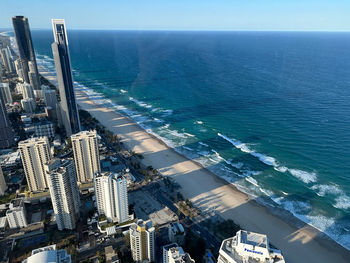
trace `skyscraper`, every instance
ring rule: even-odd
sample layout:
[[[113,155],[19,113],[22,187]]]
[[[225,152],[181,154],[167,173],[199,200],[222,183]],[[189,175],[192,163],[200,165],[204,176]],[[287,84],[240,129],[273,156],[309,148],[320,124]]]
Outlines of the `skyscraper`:
[[[14,64],[10,50],[10,48],[8,47],[6,48],[4,48],[0,49],[0,53],[3,65],[4,65],[7,72],[9,73],[13,73],[15,70]]]
[[[9,85],[8,83],[0,83],[0,94],[2,97],[5,103],[12,104],[12,98],[10,90]]]
[[[42,190],[48,187],[48,186],[45,174],[44,166],[51,158],[49,144],[47,137],[42,137],[38,138],[33,138],[22,141],[17,145],[20,151],[23,166],[29,188],[30,191]]]
[[[0,196],[3,196],[4,195],[6,190],[7,190],[7,186],[2,170],[1,165],[0,168]]]
[[[9,119],[8,118],[7,112],[5,106],[5,105],[1,95],[0,98],[0,149],[3,148],[8,148],[13,145],[14,141],[14,136]]]
[[[37,67],[34,49],[29,25],[27,17],[21,16],[14,16],[12,20],[18,51],[21,65],[23,72],[24,82],[30,83],[29,75],[28,74],[30,70],[28,62],[31,62],[35,77],[34,77],[38,83],[40,83],[38,70]],[[33,87],[38,89],[41,87]]]
[[[135,262],[141,262],[146,261],[150,262],[155,260],[155,243],[154,236],[155,228],[152,226],[152,222],[149,220],[145,222],[142,220],[138,220],[135,224],[131,225],[129,230],[130,236],[130,243],[131,247],[132,257]]]
[[[79,182],[83,183],[92,181],[95,173],[101,171],[97,135],[96,131],[83,131],[78,133],[71,136],[72,147],[73,151],[76,168],[77,171],[78,181]]]
[[[56,219],[57,225],[59,230],[68,229],[74,229],[79,216],[80,199],[78,186],[77,185],[76,174],[73,160],[71,159],[62,160],[58,159],[54,159],[45,164],[45,171],[48,183],[52,203]]]
[[[94,181],[96,201],[99,214],[103,214],[107,217],[108,221],[123,223],[129,220],[128,206],[127,185],[127,181],[125,177],[111,172],[104,173],[96,173],[94,176]]]
[[[53,19],[52,21],[54,37],[55,42],[52,44],[52,48],[55,64],[57,78],[61,100],[62,118],[64,126],[66,131],[66,135],[69,136],[76,133],[80,131],[80,123],[76,101],[76,98],[74,90],[69,51],[68,46],[68,41],[66,32],[65,23],[63,19]]]

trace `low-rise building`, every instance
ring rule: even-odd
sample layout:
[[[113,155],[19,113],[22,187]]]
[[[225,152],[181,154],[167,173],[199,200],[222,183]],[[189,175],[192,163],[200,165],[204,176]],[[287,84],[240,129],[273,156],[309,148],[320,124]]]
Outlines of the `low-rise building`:
[[[241,230],[236,233],[236,236],[226,239],[222,242],[219,253],[218,263],[257,263],[255,262],[264,263],[285,263],[284,259],[280,251],[275,249],[270,248],[268,239],[266,235],[242,230]]]
[[[28,225],[26,217],[26,213],[23,199],[13,199],[10,203],[9,209],[6,212],[6,217],[10,228],[20,228],[27,227]]]
[[[45,136],[49,138],[54,138],[55,135],[53,123],[48,121],[42,121],[34,124],[35,136],[38,137],[43,137]]]
[[[181,247],[176,244],[170,244],[172,245],[168,245],[168,248],[164,249],[167,246],[163,247],[163,263],[195,263],[195,262],[188,253],[185,253],[182,247]]]
[[[56,250],[56,245],[52,245],[44,247],[33,250],[31,256],[24,260],[22,263],[38,263],[36,262],[45,263],[71,263],[71,257],[64,249],[58,250]]]
[[[168,235],[170,242],[177,243],[184,246],[185,232],[184,228],[181,223],[177,222],[171,222],[168,226]]]

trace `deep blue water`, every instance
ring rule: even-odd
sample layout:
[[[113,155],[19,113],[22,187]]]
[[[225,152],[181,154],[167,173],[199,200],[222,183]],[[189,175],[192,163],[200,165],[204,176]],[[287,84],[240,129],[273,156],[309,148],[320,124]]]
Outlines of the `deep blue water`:
[[[75,79],[78,87],[86,87],[104,96],[100,101],[133,118],[148,131],[153,133],[180,152],[198,161],[220,176],[233,183],[240,189],[254,196],[261,202],[287,209],[303,220],[317,227],[345,246],[350,249],[350,76],[350,33],[214,32],[137,32],[115,31],[70,31],[68,36]],[[53,69],[51,48],[52,36],[51,31],[33,31],[32,35],[40,65]]]

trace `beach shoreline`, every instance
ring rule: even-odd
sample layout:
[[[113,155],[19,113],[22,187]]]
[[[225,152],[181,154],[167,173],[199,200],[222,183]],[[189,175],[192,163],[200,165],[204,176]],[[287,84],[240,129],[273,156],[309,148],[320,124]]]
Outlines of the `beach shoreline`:
[[[272,243],[282,250],[287,262],[347,262],[350,257],[350,252],[322,232],[300,220],[289,212],[282,209],[263,206],[259,203],[219,176],[213,173],[194,160],[189,159],[168,146],[160,139],[146,131],[130,118],[118,113],[113,110],[97,104],[85,93],[81,90],[76,90],[77,100],[81,108],[88,111],[108,129],[112,132],[118,134],[125,147],[144,156],[142,161],[146,166],[150,165],[160,171],[162,175],[172,177],[181,187],[181,192],[192,201],[194,205],[203,211],[215,211],[225,219],[232,219],[244,229],[267,234]]]

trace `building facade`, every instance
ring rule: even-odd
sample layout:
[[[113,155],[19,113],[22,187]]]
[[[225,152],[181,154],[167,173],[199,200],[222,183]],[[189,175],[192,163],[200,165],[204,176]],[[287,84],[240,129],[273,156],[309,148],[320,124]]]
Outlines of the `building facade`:
[[[68,42],[64,20],[60,19],[53,19],[52,22],[54,37],[55,42],[52,45],[53,56],[55,63],[56,73],[61,101],[62,116],[62,120],[66,131],[66,135],[69,136],[78,132],[81,130],[79,117],[78,110],[76,102],[76,97],[73,84],[73,80],[71,68],[70,57],[69,53]]]
[[[99,214],[104,214],[109,221],[117,222],[121,223],[125,222],[129,220],[128,200],[127,189],[127,181],[125,177],[111,172],[107,172],[101,173],[97,172],[94,176],[94,180],[95,194],[97,207]]]
[[[0,49],[0,54],[2,61],[3,64],[5,68],[8,73],[14,73],[15,69],[13,60],[11,52],[9,47],[4,48]]]
[[[49,143],[47,137],[42,137],[38,138],[33,138],[22,141],[17,145],[20,151],[23,166],[28,185],[30,191],[34,191],[43,190],[49,187],[48,186],[45,174],[44,165],[51,160],[50,148]]]
[[[27,99],[22,99],[21,102],[21,106],[24,112],[25,111],[27,113],[34,113],[36,108],[36,104],[34,100],[31,98],[25,98]]]
[[[13,102],[10,90],[9,85],[8,83],[0,83],[0,97],[1,95],[3,99],[5,104],[12,104]]]
[[[28,225],[26,218],[26,213],[23,199],[13,199],[10,203],[9,209],[6,212],[6,217],[8,221],[10,229],[11,228],[20,228],[27,227]]]
[[[73,230],[75,227],[79,217],[80,199],[79,191],[76,178],[76,174],[73,160],[71,159],[59,160],[61,159],[51,159],[45,166],[45,172],[47,177],[53,209],[55,214],[56,220],[57,225],[59,230],[68,229]]]
[[[96,131],[83,131],[78,133],[71,136],[72,147],[74,156],[78,179],[78,182],[83,183],[87,182],[91,182],[95,173],[101,171],[101,169],[99,153],[98,136]]]
[[[155,229],[152,225],[152,222],[149,220],[145,222],[142,220],[138,220],[135,224],[131,225],[129,230],[131,250],[133,259],[136,262],[144,262],[142,261],[154,262],[155,258]]]
[[[0,167],[0,196],[3,196],[5,193],[7,189],[7,185],[5,180],[1,166]]]
[[[11,127],[11,124],[8,117],[4,101],[3,100],[1,95],[0,97],[0,149],[8,148],[12,146],[14,143],[14,134]]]
[[[168,226],[168,235],[170,242],[175,243],[182,245],[184,245],[185,237],[185,232],[184,228],[181,223],[177,222],[170,222]]]
[[[29,62],[32,64],[31,67],[33,69],[35,77],[35,82],[40,83],[36,60],[35,55],[29,24],[27,18],[23,16],[16,16],[12,18],[13,27],[15,35],[21,67],[23,72],[23,77],[25,82],[30,83],[29,72],[30,68]],[[41,87],[33,87],[38,89]]]

